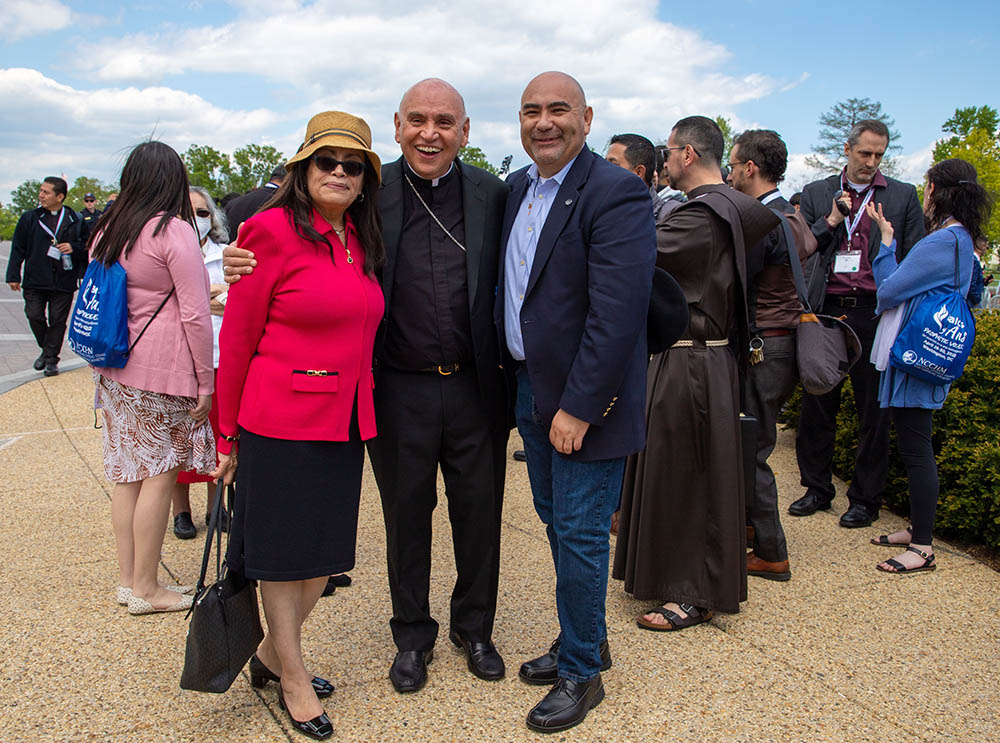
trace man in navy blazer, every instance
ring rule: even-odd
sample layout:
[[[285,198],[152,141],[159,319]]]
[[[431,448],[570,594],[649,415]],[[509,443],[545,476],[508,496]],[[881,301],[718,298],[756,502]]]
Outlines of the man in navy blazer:
[[[545,525],[557,572],[556,602],[562,632],[547,653],[522,665],[519,676],[528,683],[555,685],[527,716],[528,727],[551,733],[577,725],[605,696],[600,672],[611,667],[605,621],[610,519],[617,506],[626,457],[642,448],[645,440],[646,326],[656,248],[654,223],[647,190],[640,179],[594,154],[585,144],[593,113],[578,82],[562,72],[545,72],[532,80],[523,93],[519,115],[522,143],[534,163],[512,175],[501,240],[501,268],[495,317],[508,368],[514,370],[517,384],[516,422],[524,443],[535,508]]]

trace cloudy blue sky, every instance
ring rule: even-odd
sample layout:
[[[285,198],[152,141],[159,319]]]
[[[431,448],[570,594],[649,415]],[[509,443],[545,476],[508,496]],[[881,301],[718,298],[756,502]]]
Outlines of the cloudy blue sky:
[[[58,173],[115,180],[129,147],[153,134],[183,152],[190,144],[206,144],[228,152],[249,142],[274,145],[287,155],[296,149],[310,114],[333,107],[359,114],[371,123],[376,148],[385,160],[397,156],[391,116],[405,87],[421,78],[439,75],[462,90],[472,122],[471,140],[495,162],[512,153],[515,167],[528,162],[518,140],[516,112],[522,87],[536,72],[559,68],[579,78],[596,113],[589,144],[600,150],[614,132],[637,131],[659,141],[678,117],[694,113],[729,116],[738,129],[761,126],[782,132],[792,154],[786,190],[793,191],[813,176],[801,161],[816,141],[817,117],[839,99],[869,97],[881,101],[901,132],[903,177],[917,181],[929,163],[931,146],[956,106],[1000,105],[997,70],[1000,3],[953,2],[790,3],[756,0],[718,0],[714,3],[564,0],[477,0],[449,5],[392,0],[249,0],[112,2],[105,0],[0,0],[0,201],[23,180]]]

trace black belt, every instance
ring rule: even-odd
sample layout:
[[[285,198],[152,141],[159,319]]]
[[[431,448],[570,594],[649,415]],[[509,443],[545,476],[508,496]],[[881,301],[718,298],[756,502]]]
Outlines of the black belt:
[[[876,296],[871,294],[859,295],[839,295],[827,294],[825,298],[825,303],[831,303],[841,307],[850,308],[868,308],[877,306],[877,300]]]
[[[417,369],[404,369],[393,367],[388,367],[394,371],[408,373],[436,373],[443,376],[448,376],[468,368],[469,366],[468,362],[455,362],[453,363],[443,364],[435,366]]]

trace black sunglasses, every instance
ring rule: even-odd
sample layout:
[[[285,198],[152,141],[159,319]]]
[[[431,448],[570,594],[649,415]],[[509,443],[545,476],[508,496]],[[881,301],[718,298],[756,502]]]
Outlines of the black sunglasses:
[[[319,170],[326,172],[334,172],[338,166],[342,167],[345,174],[350,177],[356,177],[361,175],[364,171],[365,165],[363,161],[353,160],[340,161],[328,155],[320,154],[313,154],[312,161]]]
[[[95,203],[96,200],[94,199],[84,199],[84,202],[87,203]]]
[[[197,217],[206,218],[211,217],[212,215],[211,211],[207,209],[203,208],[201,209],[195,209],[195,213]]]

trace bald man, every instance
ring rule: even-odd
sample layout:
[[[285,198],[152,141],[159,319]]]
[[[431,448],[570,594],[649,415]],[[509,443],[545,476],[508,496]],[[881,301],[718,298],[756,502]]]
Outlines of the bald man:
[[[437,472],[441,468],[451,523],[457,578],[451,597],[449,638],[465,655],[470,672],[483,680],[500,680],[506,668],[492,641],[498,587],[500,520],[510,416],[492,314],[497,275],[500,228],[509,187],[490,173],[459,161],[458,150],[468,142],[470,124],[462,97],[454,87],[439,79],[426,79],[406,90],[393,121],[403,157],[384,166],[378,199],[387,259],[381,278],[386,309],[375,345],[375,401],[378,436],[367,445],[381,497],[386,530],[388,574],[393,612],[390,627],[398,650],[388,676],[398,693],[416,692],[424,686],[439,627],[429,608],[432,514],[437,502]],[[227,273],[246,272],[247,252],[227,247]]]
[[[522,144],[534,163],[510,176],[511,194],[505,212],[496,320],[507,362],[517,378],[516,423],[523,439],[535,508],[546,528],[556,571],[556,604],[561,631],[547,653],[521,665],[520,678],[527,683],[553,686],[527,716],[527,726],[539,732],[556,732],[577,725],[605,696],[601,672],[611,667],[605,619],[610,518],[618,503],[626,457],[643,447],[647,355],[646,324],[657,241],[648,189],[640,179],[594,154],[586,145],[593,114],[577,81],[562,72],[547,72],[533,79],[523,93],[519,114]]]

